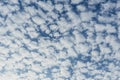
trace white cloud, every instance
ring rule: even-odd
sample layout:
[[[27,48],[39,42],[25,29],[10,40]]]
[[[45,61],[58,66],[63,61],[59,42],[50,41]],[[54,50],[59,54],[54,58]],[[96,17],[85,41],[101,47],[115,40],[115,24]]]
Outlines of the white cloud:
[[[71,3],[74,4],[78,4],[84,0],[71,0]]]
[[[4,80],[17,80],[18,78],[18,76],[16,74],[12,73],[10,71],[4,74],[5,75],[0,76],[0,79],[2,80],[6,79]]]
[[[86,11],[86,7],[82,5],[78,5],[77,8],[78,11]]]
[[[87,41],[86,40],[86,39],[80,32],[76,31],[73,32],[73,33],[75,37],[76,41],[76,43],[83,42]]]
[[[45,20],[44,20],[38,16],[33,16],[35,17],[32,17],[33,22],[39,25],[43,24],[44,22],[45,24]]]
[[[99,56],[99,52],[94,50],[94,51],[91,52],[91,56],[94,57],[95,57],[95,59]]]
[[[76,68],[82,68],[86,66],[87,65],[82,62],[78,61],[77,60]]]
[[[77,57],[77,53],[75,52],[73,48],[69,48],[67,52],[68,52],[68,56],[73,57]]]
[[[81,43],[79,45],[78,43],[75,47],[75,48],[77,52],[77,54],[89,55],[88,54],[89,49],[90,51],[90,46],[86,44],[82,43],[84,44]]]
[[[60,77],[64,76],[66,78],[70,77],[70,74],[68,70],[66,70],[66,67],[61,67],[60,70]]]
[[[62,11],[63,7],[63,5],[61,4],[56,4],[55,7],[56,10],[61,11]]]
[[[103,33],[97,33],[96,39],[96,43],[100,44],[99,43],[105,42],[105,39],[103,35],[101,34]]]
[[[44,9],[48,11],[52,11],[53,10],[53,6],[51,4],[40,1],[36,3],[38,4],[38,5]]]
[[[110,24],[106,25],[106,31],[109,33],[116,33],[116,31],[115,26],[109,25]]]
[[[0,11],[3,16],[6,16],[10,11],[8,7],[6,6],[2,6],[0,5],[2,8],[0,8]]]
[[[95,29],[97,32],[101,32],[105,30],[106,29],[106,25],[100,24],[95,24]]]
[[[102,16],[98,16],[98,20],[101,22],[106,23],[110,23],[115,21],[115,17]]]
[[[49,78],[45,78],[42,80],[52,80]]]
[[[80,19],[83,21],[89,21],[93,18],[92,17],[96,16],[94,15],[96,14],[90,11],[85,11],[87,12],[81,12],[80,15]]]

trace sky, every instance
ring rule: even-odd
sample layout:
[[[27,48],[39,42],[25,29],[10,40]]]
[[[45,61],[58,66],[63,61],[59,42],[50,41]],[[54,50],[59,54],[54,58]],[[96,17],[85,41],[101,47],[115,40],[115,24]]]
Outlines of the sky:
[[[120,0],[0,0],[0,80],[120,80]]]

